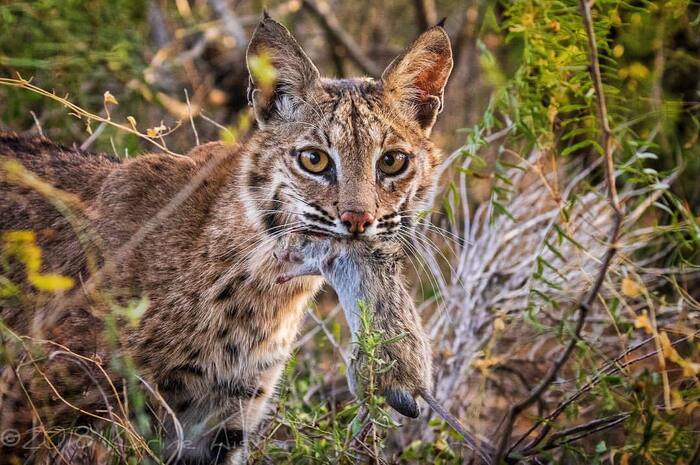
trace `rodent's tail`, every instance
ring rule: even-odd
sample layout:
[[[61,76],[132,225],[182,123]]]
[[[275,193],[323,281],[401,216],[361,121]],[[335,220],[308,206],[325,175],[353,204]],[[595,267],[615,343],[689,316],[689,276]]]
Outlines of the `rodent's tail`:
[[[461,422],[442,406],[427,389],[420,389],[419,394],[426,402],[430,408],[462,436],[466,446],[474,452],[482,461],[485,465],[491,465],[491,456],[494,450],[493,446],[484,440],[477,438],[464,427]]]

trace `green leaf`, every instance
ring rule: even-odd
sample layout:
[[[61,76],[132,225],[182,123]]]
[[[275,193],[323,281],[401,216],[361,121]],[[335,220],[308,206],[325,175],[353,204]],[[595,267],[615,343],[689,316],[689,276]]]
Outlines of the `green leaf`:
[[[601,454],[607,451],[607,447],[605,441],[603,440],[598,443],[595,448],[596,453]]]
[[[571,154],[572,153],[592,145],[593,141],[589,139],[587,139],[568,147],[561,152],[561,156],[565,157]]]

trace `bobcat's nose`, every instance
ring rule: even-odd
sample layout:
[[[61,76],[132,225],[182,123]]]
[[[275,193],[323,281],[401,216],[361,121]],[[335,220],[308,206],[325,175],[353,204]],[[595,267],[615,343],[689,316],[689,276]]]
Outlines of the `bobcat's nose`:
[[[350,233],[363,233],[368,226],[374,221],[374,216],[367,212],[348,211],[343,212],[340,217],[341,220]]]

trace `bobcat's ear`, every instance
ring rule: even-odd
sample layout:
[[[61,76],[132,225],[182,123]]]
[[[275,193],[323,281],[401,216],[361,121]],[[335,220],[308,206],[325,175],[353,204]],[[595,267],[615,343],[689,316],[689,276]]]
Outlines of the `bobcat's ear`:
[[[254,107],[257,120],[261,125],[268,122],[276,116],[287,119],[294,108],[298,108],[308,91],[319,83],[320,77],[317,69],[287,29],[282,25],[272,19],[265,13],[263,18],[255,30],[247,50],[246,59],[250,78],[248,92],[249,103]],[[266,72],[256,65],[256,59],[266,57],[275,71],[271,79],[264,79],[262,75]]]
[[[444,90],[453,65],[452,52],[449,37],[444,29],[439,25],[429,29],[418,37],[404,52],[391,62],[382,75],[383,86],[388,99],[398,105],[402,113],[412,115],[428,136],[438,115],[442,111]]]

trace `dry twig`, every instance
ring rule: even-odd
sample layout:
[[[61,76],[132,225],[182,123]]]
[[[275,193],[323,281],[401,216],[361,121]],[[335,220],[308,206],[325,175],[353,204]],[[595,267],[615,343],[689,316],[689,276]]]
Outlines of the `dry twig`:
[[[60,103],[73,115],[81,119],[85,118],[87,125],[92,121],[108,124],[118,129],[134,135],[151,143],[161,150],[171,155],[178,156],[182,156],[170,150],[165,146],[160,143],[154,138],[140,132],[134,128],[116,122],[110,119],[91,113],[76,105],[66,99],[32,84],[31,81],[18,76],[18,79],[8,78],[0,78],[0,85],[29,90],[39,95],[43,96]]]

